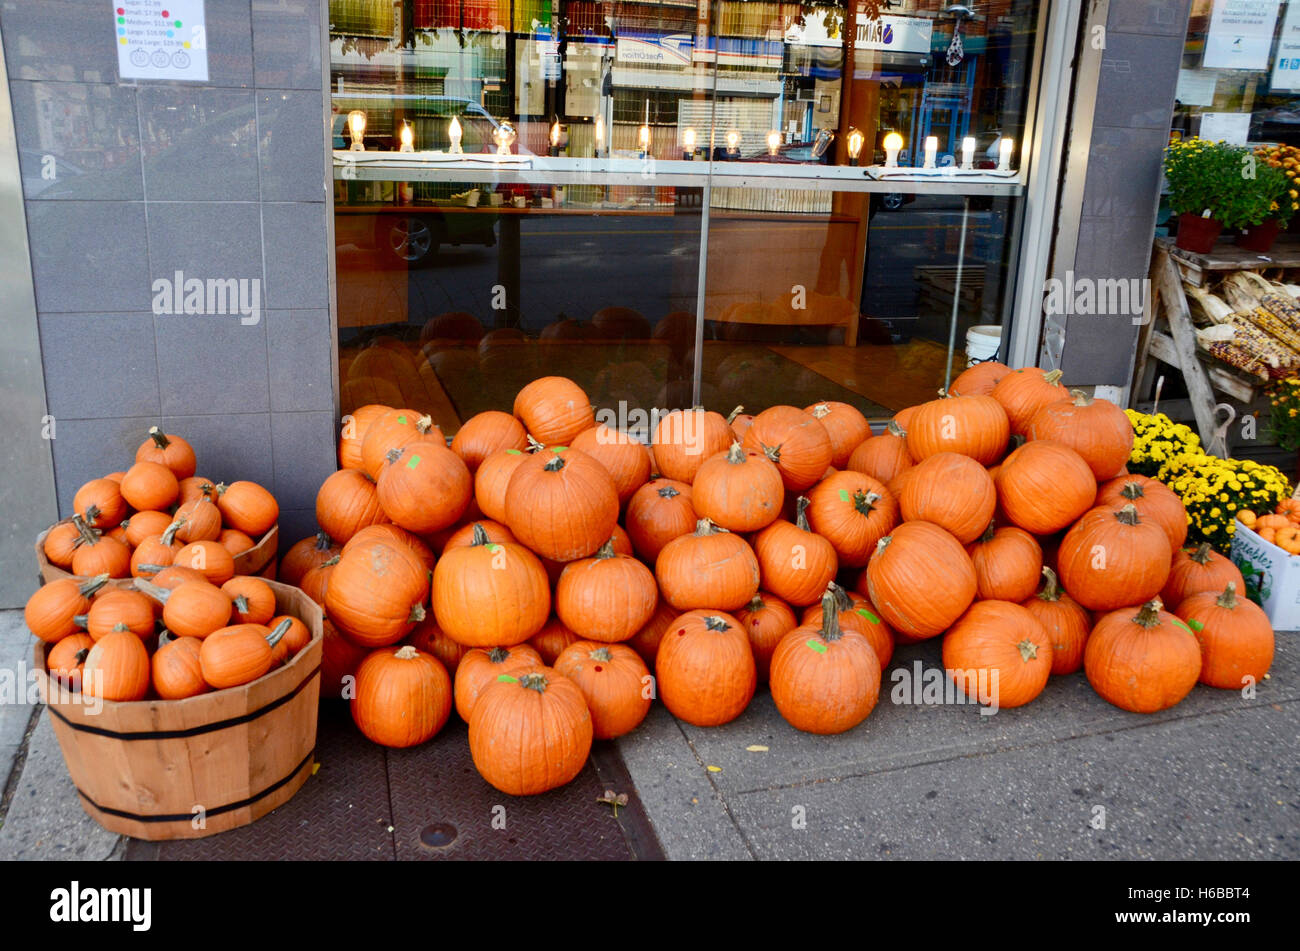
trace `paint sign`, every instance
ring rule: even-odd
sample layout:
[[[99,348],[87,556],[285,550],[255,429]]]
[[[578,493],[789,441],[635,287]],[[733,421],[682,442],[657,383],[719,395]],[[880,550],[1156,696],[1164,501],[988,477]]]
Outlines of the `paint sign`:
[[[914,53],[930,53],[933,29],[933,20],[925,18],[884,15],[869,20],[864,14],[858,13],[856,20],[855,48],[862,49]]]
[[[1203,66],[1207,68],[1222,68],[1252,70],[1267,70],[1273,37],[1278,18],[1280,0],[1215,0],[1210,23],[1205,42]]]
[[[121,79],[208,81],[207,43],[204,0],[117,0],[112,6],[114,34],[117,46],[119,75]]]

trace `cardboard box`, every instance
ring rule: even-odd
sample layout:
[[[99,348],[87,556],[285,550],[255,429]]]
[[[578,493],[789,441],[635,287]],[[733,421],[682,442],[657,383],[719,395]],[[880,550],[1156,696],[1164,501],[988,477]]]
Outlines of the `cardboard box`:
[[[1260,604],[1268,616],[1275,630],[1284,631],[1300,631],[1300,555],[1290,555],[1278,546],[1264,540],[1255,532],[1237,520],[1229,557],[1240,569],[1245,579],[1249,597]]]

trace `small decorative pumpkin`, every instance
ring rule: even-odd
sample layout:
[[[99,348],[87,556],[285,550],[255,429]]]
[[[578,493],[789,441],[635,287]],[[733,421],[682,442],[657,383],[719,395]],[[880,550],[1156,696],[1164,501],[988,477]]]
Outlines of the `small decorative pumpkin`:
[[[289,615],[280,615],[274,617],[266,623],[273,631],[287,621],[289,626],[280,642],[273,648],[273,652],[280,663],[285,663],[310,643],[312,635],[306,624],[297,618]],[[279,656],[283,650],[283,657]]]
[[[454,679],[454,702],[457,713],[468,723],[474,706],[483,690],[496,681],[498,675],[545,666],[540,655],[534,648],[526,644],[518,644],[510,647],[471,648],[461,657]]]
[[[152,578],[160,571],[174,563],[175,556],[185,546],[175,538],[183,522],[179,518],[167,526],[161,535],[145,537],[131,553],[130,568],[131,575],[137,577]]]
[[[178,481],[194,477],[197,467],[195,450],[186,440],[173,434],[165,434],[156,426],[151,426],[148,432],[148,438],[138,447],[134,457],[136,462],[150,462],[163,465],[172,471]]]
[[[468,651],[472,649],[455,641],[446,635],[438,626],[432,612],[413,629],[404,642],[437,658],[454,678],[460,662]]]
[[[1003,377],[1012,372],[1010,367],[1000,362],[990,360],[973,365],[953,379],[947,391],[954,396],[991,395],[993,388]]]
[[[928,521],[945,529],[964,544],[970,544],[984,532],[993,516],[997,502],[997,493],[993,480],[979,462],[968,456],[951,452],[942,452],[927,457],[918,463],[899,500],[903,521]]]
[[[735,719],[747,706],[756,688],[757,669],[748,637],[739,620],[725,613],[709,610],[695,610],[679,616],[663,635],[656,658],[656,675],[659,697],[675,717],[697,726],[718,726]]]
[[[432,583],[432,606],[439,625],[448,636],[459,643],[473,647],[511,646],[526,641],[542,628],[550,614],[551,600],[545,569],[534,554],[520,544],[490,542],[481,527],[475,527],[472,545],[448,550],[434,568]]]
[[[678,610],[661,597],[658,606],[650,619],[626,644],[637,652],[651,669],[654,667],[659,645],[664,633],[679,614]]]
[[[969,457],[983,467],[997,462],[1007,451],[1010,426],[1006,412],[998,401],[990,396],[974,395],[945,397],[918,406],[907,428],[907,446],[914,461],[920,463],[931,456],[942,453],[955,453]]]
[[[338,554],[320,565],[308,570],[298,585],[303,592],[320,606],[324,607],[325,597],[328,591],[329,581],[342,555]]]
[[[175,553],[172,565],[191,568],[199,572],[212,583],[218,586],[222,585],[233,577],[235,572],[233,557],[218,541],[205,540],[191,543],[183,547]]]
[[[633,495],[627,505],[625,521],[627,533],[638,556],[653,564],[664,546],[673,539],[693,532],[699,517],[693,505],[693,491],[689,484],[666,478],[656,478],[641,486]]]
[[[74,547],[69,567],[73,575],[80,577],[91,577],[101,574],[107,574],[112,578],[124,578],[130,575],[130,551],[124,542],[91,529],[79,516],[73,515],[72,523],[79,540]]]
[[[796,499],[796,518],[794,524],[783,519],[774,522],[753,537],[753,546],[760,570],[761,583],[776,596],[796,606],[805,606],[817,602],[838,571],[838,558],[832,542],[811,530],[807,515],[809,498],[801,496]]]
[[[379,502],[375,484],[364,472],[356,469],[342,469],[327,477],[318,492],[315,511],[317,523],[339,545],[345,544],[363,527],[389,521]]]
[[[833,595],[838,609],[838,624],[842,630],[853,630],[866,637],[876,652],[882,670],[888,667],[893,655],[895,643],[895,634],[883,620],[872,603],[864,598],[853,598],[839,585],[832,583],[827,585],[827,591]],[[823,605],[819,603],[806,608],[799,624],[819,628],[823,625]]]
[[[572,681],[550,668],[541,667],[515,675],[502,675],[482,693],[474,708],[469,725],[469,742],[472,759],[481,776],[499,791],[515,796],[536,795],[567,784],[581,772],[588,757],[594,732],[592,718],[582,692]]]
[[[881,680],[881,666],[875,650],[865,636],[856,631],[841,629],[834,593],[828,591],[823,599],[822,620],[819,626],[803,625],[789,632],[776,647],[771,663],[771,688],[773,701],[782,717],[797,729],[816,734],[827,735],[842,733],[861,723],[873,710],[878,699]]]
[[[343,423],[339,441],[338,454],[339,468],[344,469],[362,469],[361,449],[366,433],[373,422],[391,410],[393,407],[379,404],[367,404],[353,410],[343,418]]]
[[[547,376],[533,381],[521,389],[514,400],[513,411],[533,437],[545,445],[569,445],[576,435],[595,424],[594,410],[586,393],[573,381],[565,377]]]
[[[981,537],[966,547],[976,572],[978,598],[982,600],[998,600],[1022,603],[1036,592],[1043,565],[1043,553],[1038,541],[1030,534],[1019,528],[1009,526],[998,528],[992,521]]]
[[[474,483],[474,496],[484,515],[493,520],[503,524],[507,524],[506,493],[515,470],[528,458],[528,454],[521,450],[511,448],[498,451],[488,456],[480,465],[475,474]]]
[[[786,602],[771,593],[760,591],[747,605],[736,612],[734,616],[748,636],[755,660],[758,683],[768,683],[772,656],[780,640],[798,625],[794,612]]]
[[[1058,579],[1052,568],[1044,566],[1042,570],[1043,585],[1037,594],[1023,601],[1021,605],[1042,624],[1052,645],[1052,675],[1062,675],[1073,673],[1082,667],[1086,643],[1092,628],[1092,615],[1059,586]]]
[[[1134,435],[1131,423],[1123,410],[1109,400],[1092,398],[1080,390],[1072,390],[1070,397],[1044,406],[1029,421],[1027,435],[1028,440],[1048,439],[1070,447],[1085,460],[1098,482],[1113,478],[1127,463],[1133,447]]]
[[[107,573],[83,581],[67,578],[54,580],[38,589],[27,601],[24,608],[24,621],[31,633],[44,642],[54,644],[78,632],[79,628],[76,618],[87,613],[92,606],[91,597],[109,581]]]
[[[1140,516],[1131,502],[1118,511],[1108,507],[1093,508],[1071,528],[1062,541],[1057,558],[1058,572],[1065,587],[1080,604],[1093,611],[1111,611],[1155,598],[1164,587],[1169,575],[1172,558],[1167,537],[1158,524]]]
[[[1175,706],[1194,688],[1202,670],[1202,654],[1196,638],[1183,621],[1162,609],[1159,600],[1152,600],[1139,607],[1129,606],[1107,613],[1097,621],[1085,647],[1084,667],[1087,678],[1096,692],[1115,706],[1136,713],[1152,713]]]
[[[1229,580],[1220,593],[1205,591],[1190,594],[1178,607],[1177,614],[1192,630],[1201,648],[1202,662],[1199,678],[1200,682],[1216,688],[1239,690],[1262,681],[1270,668],[1274,657],[1275,637],[1270,620],[1263,610],[1251,601],[1236,598],[1237,583]]]
[[[176,510],[175,519],[177,526],[175,537],[184,543],[206,540],[219,540],[222,529],[222,514],[215,503],[205,496],[184,503]]]
[[[126,521],[122,523],[126,528],[126,543],[133,549],[137,547],[148,537],[163,534],[172,523],[173,517],[164,512],[152,511],[136,512]]]
[[[977,582],[973,563],[961,543],[944,529],[927,522],[905,522],[881,539],[866,571],[870,601],[895,631],[916,639],[933,637],[943,632],[966,611],[977,594]]]
[[[780,515],[784,499],[784,486],[780,470],[763,454],[754,450],[746,451],[735,441],[727,451],[710,457],[700,467],[692,484],[692,504],[699,515],[730,531],[741,532],[757,531],[774,522]]]
[[[262,578],[240,575],[236,575],[222,585],[221,589],[233,603],[232,623],[253,623],[267,625],[275,615],[276,601],[273,589]]]
[[[85,614],[77,616],[79,624],[96,642],[112,631],[129,630],[143,640],[151,636],[154,632],[156,617],[152,601],[139,591],[121,588],[107,588],[100,591]]]
[[[1238,591],[1246,591],[1246,585],[1240,569],[1230,560],[1212,549],[1210,543],[1203,543],[1193,550],[1180,549],[1174,554],[1168,579],[1160,594],[1161,603],[1172,607],[1181,615],[1181,603],[1191,595],[1207,592],[1221,593],[1228,583],[1235,584]]]
[[[452,683],[447,671],[437,659],[409,645],[374,650],[356,669],[356,691],[350,706],[353,719],[363,734],[373,742],[391,748],[408,748],[425,742],[437,734],[449,719],[452,702]]]
[[[377,482],[378,499],[386,515],[397,525],[415,533],[432,533],[455,524],[469,504],[472,493],[472,479],[466,464],[440,440],[416,439],[407,442],[403,447],[389,450]]]
[[[1060,382],[1062,371],[1058,370],[1047,371],[1034,367],[1028,367],[1009,372],[1000,379],[989,393],[1002,405],[1010,421],[1010,430],[1013,435],[1026,435],[1030,421],[1041,408],[1067,397],[1068,393]]]
[[[128,505],[121,493],[119,483],[105,478],[91,480],[81,486],[73,498],[73,510],[91,527],[107,531],[119,525],[128,514]]]
[[[75,520],[57,524],[50,529],[43,544],[43,550],[50,563],[66,570],[71,568],[77,547],[84,541]]]
[[[631,435],[614,429],[601,422],[593,427],[582,431],[571,440],[571,448],[584,452],[606,468],[614,482],[620,505],[626,503],[637,490],[649,480],[651,473],[650,456],[645,445]]]
[[[324,563],[342,551],[325,531],[318,531],[315,535],[298,541],[281,557],[277,571],[278,580],[286,584],[298,586],[304,575],[312,568]]]
[[[121,496],[136,510],[160,510],[167,509],[176,502],[179,492],[179,483],[173,471],[160,463],[146,461],[136,463],[127,470],[120,485]]]
[[[161,644],[151,660],[152,683],[155,691],[163,700],[177,700],[199,695],[208,691],[209,687],[203,677],[200,658],[202,641],[192,637],[170,638]]]
[[[179,481],[177,503],[182,504],[203,497],[211,497],[215,489],[216,483],[204,477],[192,476]]]
[[[416,557],[427,571],[431,571],[436,560],[432,549],[417,535],[390,522],[365,527],[357,532],[342,548],[341,554],[373,542],[382,542],[404,548]]]
[[[661,417],[652,436],[652,447],[658,472],[668,479],[692,485],[696,474],[704,461],[720,452],[725,452],[736,437],[726,419],[719,414],[696,407],[688,410],[674,410]]]
[[[418,439],[432,439],[446,444],[440,429],[434,425],[431,417],[411,409],[393,409],[386,412],[373,421],[368,428],[361,447],[361,457],[362,469],[372,481],[377,481],[390,451],[401,448],[409,442]]]
[[[176,636],[203,639],[213,632],[229,624],[234,608],[232,600],[224,590],[204,580],[183,582],[170,590],[138,578],[135,583],[138,589],[161,605],[163,625]]]
[[[830,465],[837,469],[845,468],[851,455],[860,444],[871,436],[870,426],[864,415],[849,403],[827,401],[806,407],[804,411],[820,421],[831,440],[832,452]]]
[[[109,632],[95,642],[87,654],[82,671],[82,691],[85,695],[115,702],[132,702],[144,699],[150,686],[150,658],[142,640],[135,634],[126,630]]]
[[[245,532],[254,538],[260,538],[277,523],[279,515],[279,506],[272,494],[262,486],[254,482],[243,480],[226,485],[220,484],[216,486],[216,504],[226,525]]]
[[[604,544],[593,557],[572,562],[565,567],[556,586],[554,598],[555,613],[566,626],[583,639],[609,643],[628,640],[651,618],[658,602],[658,590],[653,572],[632,556],[615,554],[611,541]]]
[[[84,665],[86,659],[95,642],[88,634],[74,633],[61,639],[50,648],[46,660],[47,669],[51,676],[73,693],[81,690]]]
[[[666,544],[656,560],[655,575],[664,596],[673,606],[683,611],[699,608],[716,608],[720,610],[736,610],[749,602],[758,591],[760,578],[759,565],[752,548],[741,536],[717,528],[708,518],[699,520],[695,533],[674,539]]]
[[[569,646],[560,654],[554,665],[556,671],[573,682],[584,696],[591,713],[594,739],[614,739],[631,731],[643,721],[651,706],[650,677],[647,666],[634,650],[622,644],[598,643],[581,640]]]
[[[774,406],[756,415],[742,442],[745,449],[763,452],[779,469],[786,489],[792,492],[803,492],[818,482],[831,464],[834,453],[830,435],[820,421],[812,415],[792,406]]]
[[[554,446],[526,458],[511,476],[505,497],[506,523],[522,544],[545,558],[566,562],[592,555],[611,535],[619,515],[619,503],[614,480],[600,463],[580,451]]]
[[[904,470],[910,468],[915,464],[907,444],[907,434],[894,420],[890,420],[884,433],[867,439],[855,448],[848,459],[846,468],[869,476],[886,486]]]
[[[535,635],[526,642],[537,651],[545,666],[553,666],[559,656],[568,646],[582,639],[562,623],[558,617],[552,616]]]
[[[481,527],[489,543],[518,543],[516,539],[507,526],[498,522],[487,519],[479,519],[464,525],[449,536],[443,547],[444,552],[460,547],[469,547],[473,542],[475,526]]]
[[[265,675],[273,665],[273,648],[290,628],[288,622],[283,622],[273,631],[261,624],[239,624],[221,628],[203,639],[200,651],[200,663],[204,680],[215,689],[224,689],[249,683]]]
[[[345,688],[353,685],[353,690],[348,691],[350,696],[354,696],[354,678],[359,665],[371,652],[366,648],[358,646],[342,635],[327,618],[322,625],[323,634],[320,679],[320,692],[322,698],[338,699],[344,696]]]
[[[1154,479],[1139,475],[1130,474],[1117,477],[1099,485],[1094,505],[1118,508],[1131,503],[1144,520],[1152,520],[1164,530],[1169,540],[1172,551],[1177,551],[1185,544],[1188,533],[1188,515],[1181,499],[1168,487]]]
[[[488,456],[505,449],[525,450],[528,444],[527,432],[523,424],[511,414],[493,410],[477,413],[465,421],[457,432],[450,447],[465,463],[470,472],[474,473]]]
[[[999,600],[977,601],[955,622],[944,637],[942,648],[943,666],[958,687],[971,699],[991,704],[1000,709],[1022,706],[1036,698],[1047,684],[1052,668],[1052,648],[1048,633],[1034,615],[1018,604]]]
[[[217,540],[234,558],[256,547],[256,541],[246,533],[236,529],[226,529],[222,530]]]
[[[1096,481],[1085,460],[1070,447],[1048,440],[1035,440],[1024,444],[1012,452],[999,467],[995,480],[999,504],[1007,519],[1032,534],[1045,535],[1063,530],[1094,505]]]
[[[877,543],[898,523],[899,511],[895,497],[884,485],[869,476],[853,471],[836,472],[824,479],[809,492],[808,521],[813,531],[829,540],[834,548],[842,566],[859,567],[866,565],[874,553]]]
[[[343,552],[330,578],[325,597],[325,611],[343,634],[364,647],[383,647],[400,641],[425,615],[424,603],[429,593],[429,577],[427,567],[409,548],[397,544],[375,541]]]

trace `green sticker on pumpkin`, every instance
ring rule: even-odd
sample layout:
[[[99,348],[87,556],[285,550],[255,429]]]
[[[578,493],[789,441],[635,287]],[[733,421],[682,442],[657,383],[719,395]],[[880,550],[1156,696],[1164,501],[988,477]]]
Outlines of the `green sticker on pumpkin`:
[[[811,638],[805,642],[807,646],[820,654],[826,654],[827,648],[823,643]]]
[[[877,616],[864,608],[856,608],[856,613],[865,618],[874,624],[880,624],[881,622]]]
[[[550,448],[553,453],[558,454],[568,449],[568,446],[552,446]]]
[[[1195,632],[1201,632],[1204,628],[1204,624],[1198,620],[1194,619],[1189,619],[1187,623]]]
[[[407,464],[407,469],[415,469],[418,465],[421,459],[420,455],[415,455],[410,458]]]
[[[518,683],[518,679],[507,674],[501,674],[496,678],[497,682]]]
[[[405,425],[407,421],[407,418],[404,413],[397,418],[399,424]]]
[[[490,543],[485,546],[489,552],[494,553],[498,551],[502,547],[497,543]]]
[[[1176,625],[1189,633],[1193,633],[1190,627],[1180,619],[1174,617],[1173,622]]]
[[[849,494],[845,489],[841,489],[838,494],[841,501],[847,502],[851,500]]]
[[[507,449],[506,452],[510,454],[518,455],[523,453],[519,450],[513,449]]]

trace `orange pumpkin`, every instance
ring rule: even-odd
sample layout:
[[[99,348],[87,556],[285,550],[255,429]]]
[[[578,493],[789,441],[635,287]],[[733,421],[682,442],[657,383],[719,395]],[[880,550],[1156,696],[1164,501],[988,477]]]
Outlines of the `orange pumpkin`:
[[[81,625],[96,642],[112,631],[128,630],[142,639],[150,637],[154,631],[156,617],[152,601],[139,591],[120,588],[107,588],[100,591],[81,620]]]
[[[91,480],[80,487],[74,497],[73,510],[91,527],[106,531],[120,524],[128,514],[128,505],[121,493],[119,483],[105,478]]]
[[[699,517],[693,505],[692,487],[686,483],[664,478],[657,478],[648,482],[636,491],[627,504],[625,520],[627,533],[638,556],[653,564],[663,547],[671,540],[694,530]]]
[[[325,531],[318,531],[316,535],[300,540],[290,547],[280,559],[278,570],[278,579],[285,584],[297,586],[305,574],[312,568],[323,563],[342,551]]]
[[[1098,481],[1110,479],[1125,467],[1133,448],[1134,435],[1131,423],[1123,410],[1108,400],[1091,398],[1079,390],[1073,390],[1070,398],[1051,403],[1038,410],[1028,424],[1027,436],[1029,440],[1048,439],[1070,447],[1084,459]]]
[[[454,702],[457,713],[468,723],[474,707],[481,693],[497,680],[498,675],[545,666],[538,652],[528,644],[519,644],[508,647],[470,648],[461,658],[454,678]]]
[[[214,689],[224,689],[249,683],[265,675],[273,665],[273,648],[288,631],[288,623],[282,622],[274,631],[261,624],[238,624],[218,629],[203,639],[200,651],[200,663],[204,680]]]
[[[174,536],[184,543],[205,540],[219,540],[222,529],[222,514],[215,503],[205,497],[183,503],[176,511],[175,520],[178,526]]]
[[[461,527],[449,536],[443,547],[444,552],[460,547],[467,547],[473,543],[474,532],[475,526],[481,527],[489,543],[518,543],[516,538],[506,525],[487,519],[478,519]]]
[[[439,625],[448,636],[459,643],[473,647],[511,646],[526,641],[542,628],[550,614],[551,600],[545,569],[535,555],[522,545],[511,543],[491,543],[480,527],[475,529],[472,545],[448,550],[434,568],[432,583],[432,606]]]
[[[927,522],[906,522],[879,541],[876,553],[867,566],[867,587],[871,601],[895,631],[917,639],[932,637],[943,632],[966,611],[977,593],[977,582],[973,563],[960,542],[944,529]]]
[[[907,445],[907,433],[899,427],[896,421],[890,420],[884,433],[867,439],[854,449],[847,462],[847,469],[865,474],[886,485],[898,476],[903,470],[911,468],[915,464]]]
[[[343,423],[338,446],[338,460],[340,469],[362,469],[361,448],[367,431],[371,423],[393,408],[378,404],[367,404],[353,410],[343,418]]]
[[[216,503],[225,525],[245,532],[254,538],[260,538],[277,523],[279,515],[279,506],[272,494],[262,486],[254,482],[243,480],[226,485],[220,483],[216,488]]]
[[[346,637],[363,647],[381,647],[399,642],[425,615],[424,603],[429,593],[429,577],[427,567],[408,547],[394,543],[375,541],[344,551],[331,576],[325,596],[325,608],[331,620]]]
[[[736,441],[727,451],[710,457],[700,467],[692,484],[692,504],[699,515],[730,531],[743,532],[757,531],[772,523],[780,516],[784,498],[784,486],[780,469],[763,454],[754,450],[745,451]]]
[[[1123,475],[1101,484],[1097,491],[1095,505],[1118,508],[1131,503],[1143,519],[1152,520],[1161,526],[1168,538],[1172,552],[1184,546],[1188,532],[1188,515],[1180,498],[1170,489],[1158,481],[1139,475]]]
[[[1036,367],[1029,367],[1011,371],[1002,377],[990,391],[990,395],[1002,405],[1009,419],[1011,434],[1016,435],[1026,435],[1031,420],[1039,410],[1068,396],[1068,392],[1060,383],[1062,373],[1059,369],[1048,372]]]
[[[155,691],[163,700],[177,700],[199,695],[208,691],[209,687],[203,677],[200,659],[202,641],[191,637],[171,638],[160,645],[151,662],[152,683]]]
[[[87,654],[82,671],[82,691],[85,695],[115,702],[131,702],[145,699],[150,685],[150,657],[140,637],[129,631],[114,631],[106,634],[94,643]]]
[[[1193,550],[1180,549],[1174,554],[1168,579],[1160,594],[1161,603],[1174,608],[1177,613],[1183,601],[1191,595],[1206,592],[1222,592],[1228,583],[1234,583],[1241,592],[1247,589],[1241,572],[1233,562],[1212,549],[1209,543],[1203,543]]]
[[[666,544],[656,560],[655,575],[665,599],[681,611],[702,608],[716,608],[720,610],[736,610],[749,602],[758,591],[760,575],[758,562],[750,545],[740,536],[715,527],[708,519],[700,519],[694,533],[676,538]]]
[[[472,493],[472,479],[468,468],[458,455],[447,449],[440,437],[436,439],[412,439],[400,448],[390,450],[377,480],[378,499],[385,513],[396,525],[416,533],[432,533],[455,524],[469,504]]]
[[[717,726],[731,721],[742,713],[753,695],[757,680],[756,665],[748,637],[737,619],[725,613],[711,610],[695,610],[679,616],[664,634],[656,658],[656,675],[659,697],[675,717],[697,726]]]
[[[967,368],[952,381],[947,390],[952,396],[975,395],[990,395],[994,387],[1003,377],[1012,372],[1010,367],[1000,362],[990,360],[979,363]]]
[[[161,510],[169,508],[177,499],[179,492],[179,483],[171,469],[157,462],[144,461],[135,463],[122,478],[120,489],[123,498],[136,510]]]
[[[655,464],[659,473],[668,479],[688,484],[693,483],[696,473],[705,460],[728,449],[736,437],[727,421],[719,414],[697,407],[687,410],[673,410],[660,418],[652,435],[652,445]]]
[[[775,521],[754,537],[753,546],[760,570],[761,583],[778,597],[794,605],[803,606],[817,602],[838,571],[838,556],[831,541],[812,531],[807,516],[809,498],[801,496],[796,499],[796,519],[794,524],[783,519]]]
[[[734,616],[748,635],[755,661],[758,683],[768,683],[772,656],[782,638],[798,625],[794,612],[786,602],[771,593],[760,591],[747,605],[736,612]]]
[[[1024,705],[1037,697],[1045,687],[1052,669],[1052,648],[1048,633],[1037,619],[1022,606],[1005,601],[985,600],[973,604],[952,626],[944,637],[942,653],[943,665],[958,687],[970,698],[1002,708],[1012,708]]]
[[[774,406],[758,414],[744,437],[743,443],[744,449],[762,452],[775,463],[780,471],[786,490],[793,492],[803,492],[818,482],[831,464],[833,456],[833,448],[829,433],[819,420],[810,414],[791,406]]]
[[[1142,518],[1130,502],[1118,511],[1104,507],[1093,508],[1071,528],[1062,541],[1057,557],[1058,573],[1066,588],[1079,603],[1092,611],[1112,611],[1137,601],[1144,602],[1157,596],[1168,579],[1172,558],[1167,536],[1155,522]]]
[[[196,470],[196,455],[192,446],[183,438],[175,435],[162,433],[159,427],[153,425],[148,432],[148,438],[138,447],[134,457],[136,462],[151,462],[163,465],[172,471],[178,481],[194,477]]]
[[[431,417],[410,409],[390,409],[371,422],[361,445],[361,469],[372,481],[377,481],[390,451],[401,448],[409,442],[418,439],[431,439],[445,442],[440,429],[434,425]]]
[[[840,585],[830,584],[827,589],[835,598],[838,610],[838,622],[841,629],[856,631],[866,637],[876,652],[882,670],[887,667],[893,657],[895,634],[882,619],[870,601],[863,598],[851,598]],[[819,603],[805,609],[800,624],[817,628],[823,625],[823,605]]]
[[[24,620],[28,629],[40,640],[53,644],[77,632],[79,628],[76,618],[87,613],[92,605],[91,596],[109,580],[106,574],[82,581],[67,578],[57,579],[39,588],[27,601],[24,608]]]
[[[235,572],[233,557],[218,541],[204,540],[188,544],[176,552],[172,562],[174,566],[191,568],[199,572],[209,581],[218,586],[223,585],[233,577]]]
[[[838,469],[845,468],[854,450],[871,436],[870,426],[864,415],[849,403],[826,401],[805,407],[804,411],[812,416],[822,424],[830,438],[832,450],[830,465]]]
[[[253,623],[267,625],[275,615],[276,601],[273,589],[261,578],[241,575],[236,575],[222,585],[221,589],[233,603],[232,623]]]
[[[315,513],[317,522],[323,530],[340,545],[344,544],[363,527],[389,521],[379,502],[375,483],[361,470],[348,468],[339,470],[326,478],[317,494]]]
[[[203,639],[213,632],[229,624],[234,608],[231,599],[224,590],[204,580],[182,582],[172,589],[167,589],[155,584],[139,580],[135,583],[141,591],[162,605],[162,618],[164,626],[176,636]]]
[[[582,639],[562,623],[558,617],[551,616],[538,632],[527,641],[528,645],[537,651],[546,666],[553,666],[559,656],[568,646]]]
[[[162,535],[172,523],[173,517],[164,512],[152,511],[136,512],[127,521],[123,523],[126,527],[126,543],[134,549],[140,545],[143,540],[151,536]]]
[[[611,536],[619,514],[618,496],[613,479],[600,463],[580,451],[553,446],[526,458],[512,474],[505,497],[506,521],[512,532],[524,545],[545,558],[566,562],[592,555]]]
[[[1056,574],[1050,567],[1044,566],[1042,570],[1044,580],[1041,591],[1022,602],[1022,606],[1041,623],[1048,635],[1052,648],[1052,675],[1062,675],[1073,673],[1082,667],[1086,643],[1092,627],[1092,616],[1086,609],[1060,588]]]
[[[972,458],[982,466],[992,465],[1006,454],[1009,437],[1009,424],[1005,410],[997,400],[987,395],[944,397],[918,406],[907,428],[907,446],[914,461],[918,463],[938,453],[955,453]]]
[[[514,415],[520,419],[528,432],[545,445],[569,445],[576,435],[595,424],[594,410],[586,393],[573,381],[565,377],[549,376],[534,380],[520,390],[515,399],[513,407]]]
[[[571,440],[571,447],[590,456],[602,465],[609,473],[614,482],[620,505],[626,503],[637,490],[650,479],[651,471],[650,456],[645,445],[630,435],[600,423],[593,427],[582,431]]]
[[[58,523],[49,530],[43,544],[43,550],[50,563],[64,569],[70,569],[78,546],[82,543],[83,538],[75,521]]]
[[[1202,662],[1199,677],[1200,682],[1216,688],[1239,690],[1262,681],[1272,664],[1275,646],[1275,638],[1271,622],[1263,610],[1251,601],[1236,598],[1237,583],[1229,581],[1221,592],[1205,591],[1189,595],[1178,608],[1177,614],[1193,632],[1201,648]]]
[[[81,690],[84,665],[86,659],[95,642],[86,634],[78,634],[74,633],[61,639],[50,648],[46,660],[47,669],[50,675],[70,691],[76,692]]]
[[[616,555],[611,542],[606,542],[593,557],[572,562],[564,568],[555,590],[554,600],[555,612],[565,626],[584,639],[611,643],[628,640],[651,618],[658,602],[658,590],[654,575],[644,564],[629,555]]]
[[[471,648],[460,644],[449,637],[439,628],[431,612],[425,619],[417,624],[404,642],[413,646],[419,650],[435,657],[444,665],[450,675],[454,676],[462,659]]]
[[[942,527],[964,544],[970,544],[984,532],[993,516],[997,501],[997,494],[993,480],[979,462],[968,456],[950,452],[943,452],[927,457],[918,463],[899,500],[903,521],[927,521]]]
[[[451,450],[461,457],[471,473],[476,472],[480,464],[489,456],[504,449],[524,450],[528,445],[526,428],[518,419],[510,414],[498,411],[485,411],[472,416],[462,424],[451,444]]]
[[[555,670],[573,682],[584,696],[591,713],[594,739],[612,739],[628,733],[641,723],[651,707],[651,679],[645,663],[635,651],[625,645],[581,641],[568,646],[555,661]]]
[[[452,702],[452,683],[447,671],[437,659],[409,645],[374,650],[357,668],[355,693],[350,706],[353,719],[363,734],[373,742],[391,748],[407,748],[425,742],[437,734],[449,719]]]
[[[998,528],[991,522],[985,533],[966,548],[976,571],[978,599],[987,600],[999,600],[1020,603],[1031,597],[1036,590],[1043,565],[1043,554],[1038,542],[1033,536],[1021,529],[1011,526]]]
[[[280,642],[273,649],[274,654],[284,663],[290,659],[310,643],[312,635],[306,624],[299,619],[289,615],[281,615],[272,618],[266,625],[273,630],[279,627],[283,622],[288,621],[289,626]],[[283,648],[283,658],[278,657]]]
[[[1191,631],[1178,617],[1161,610],[1159,601],[1150,601],[1139,608],[1130,606],[1107,613],[1097,621],[1085,649],[1084,665],[1086,676],[1096,692],[1109,702],[1130,712],[1153,713],[1176,705],[1193,689],[1200,675],[1202,664],[1201,649]]]
[[[101,574],[107,574],[112,578],[124,578],[130,575],[130,552],[125,543],[107,535],[102,535],[92,529],[78,516],[74,515],[72,523],[80,542],[74,546],[69,567],[73,575],[80,577],[91,577]]]
[[[809,505],[806,513],[812,530],[830,541],[842,566],[861,567],[870,560],[879,541],[899,522],[899,509],[894,495],[877,480],[858,472],[843,471],[825,478],[808,493]]]

